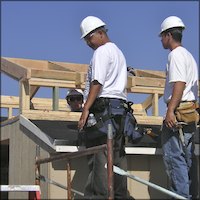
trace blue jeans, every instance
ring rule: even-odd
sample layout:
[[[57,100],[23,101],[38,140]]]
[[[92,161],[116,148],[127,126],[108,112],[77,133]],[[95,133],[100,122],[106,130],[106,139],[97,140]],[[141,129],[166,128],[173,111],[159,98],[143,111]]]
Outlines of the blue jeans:
[[[194,138],[193,136],[196,128],[195,125],[185,126],[183,129],[183,133],[184,137],[185,147],[183,147],[183,145],[179,137],[179,132],[178,130],[174,131],[172,129],[168,128],[164,125],[163,126],[161,138],[161,139],[163,154],[163,158],[166,170],[166,172],[169,178],[170,182],[170,189],[171,191],[189,199],[191,199],[190,188],[191,180],[190,176],[191,172],[190,170],[192,165],[192,159],[194,155]]]

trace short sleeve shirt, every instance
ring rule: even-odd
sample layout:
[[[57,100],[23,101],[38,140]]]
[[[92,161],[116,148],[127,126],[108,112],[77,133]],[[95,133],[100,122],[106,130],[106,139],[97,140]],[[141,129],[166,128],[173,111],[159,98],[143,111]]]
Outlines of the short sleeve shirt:
[[[91,82],[95,80],[99,82],[102,86],[102,89],[97,97],[117,98],[126,100],[127,96],[126,88],[127,82],[127,67],[125,58],[123,54],[119,48],[113,43],[110,42],[103,45],[96,49],[94,53],[88,70],[87,81],[91,83]],[[90,85],[86,83],[87,87]]]
[[[168,61],[166,71],[166,81],[164,95],[164,100],[167,104],[168,103],[172,96],[173,88],[174,83],[179,81],[181,82],[185,82],[186,84],[182,97],[181,101],[190,101],[197,100],[198,90],[198,69],[197,64],[190,52],[183,47],[180,46],[172,50],[168,56]]]

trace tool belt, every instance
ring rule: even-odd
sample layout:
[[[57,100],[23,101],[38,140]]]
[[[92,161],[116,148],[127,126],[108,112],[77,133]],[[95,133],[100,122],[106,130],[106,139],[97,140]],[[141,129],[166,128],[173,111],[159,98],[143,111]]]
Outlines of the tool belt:
[[[124,100],[123,99],[109,98],[99,97],[101,98],[97,98],[90,109],[90,113],[98,113],[102,112],[107,108],[110,106],[113,108],[120,109],[118,108],[123,108],[128,109],[128,103]],[[120,112],[119,114],[121,114]]]
[[[141,133],[136,130],[136,125],[137,123],[135,118],[133,114],[132,103],[121,99],[109,98],[108,98],[101,97],[96,99],[94,103],[90,109],[90,113],[93,113],[96,119],[97,123],[93,126],[88,128],[86,126],[85,130],[89,133],[87,135],[89,140],[89,138],[93,139],[106,134],[107,136],[108,128],[108,124],[111,124],[112,126],[113,135],[115,135],[116,131],[121,133],[128,137],[131,141],[137,141],[135,140],[142,137]]]
[[[199,121],[199,114],[197,110],[199,107],[199,106],[197,102],[189,101],[187,102],[181,102],[177,108],[176,107],[175,114],[176,118],[178,122],[184,122],[189,124],[190,123],[198,123]]]

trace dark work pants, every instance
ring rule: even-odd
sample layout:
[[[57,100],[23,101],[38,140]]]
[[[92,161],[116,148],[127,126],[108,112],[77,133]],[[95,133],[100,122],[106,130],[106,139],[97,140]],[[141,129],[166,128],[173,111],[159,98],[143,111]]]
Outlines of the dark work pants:
[[[108,197],[107,173],[107,168],[106,170],[105,165],[107,162],[107,151],[101,151],[97,153],[89,156],[88,157],[89,174],[88,179],[85,188],[85,192],[84,194],[86,199],[107,199]],[[113,164],[125,170],[127,170],[127,162],[125,154],[125,140],[124,135],[118,132],[114,137],[113,142]],[[128,199],[129,197],[127,189],[127,180],[126,176],[122,176],[115,173],[114,174],[114,198],[117,199]],[[104,144],[106,144],[107,140],[107,135],[103,136],[95,139],[86,141],[86,146],[87,148]]]

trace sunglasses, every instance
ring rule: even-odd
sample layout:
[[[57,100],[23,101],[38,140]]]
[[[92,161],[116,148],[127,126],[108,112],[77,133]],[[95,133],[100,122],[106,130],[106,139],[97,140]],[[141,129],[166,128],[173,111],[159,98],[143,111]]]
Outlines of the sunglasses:
[[[92,32],[88,34],[84,39],[86,41],[87,41],[91,38],[93,37],[93,34],[94,36],[96,32]]]
[[[77,97],[73,96],[75,97],[69,97],[69,101],[82,101],[82,97],[78,96]]]

